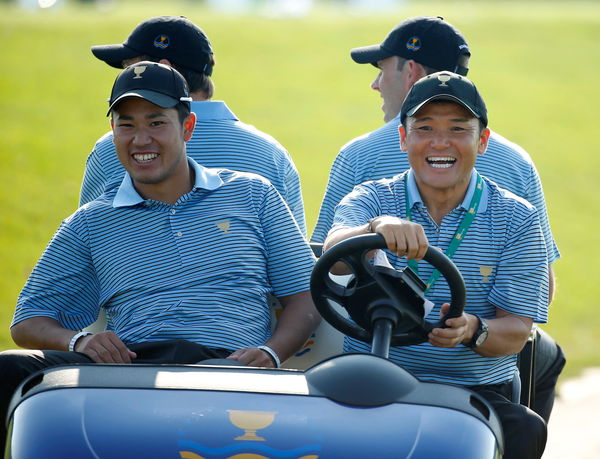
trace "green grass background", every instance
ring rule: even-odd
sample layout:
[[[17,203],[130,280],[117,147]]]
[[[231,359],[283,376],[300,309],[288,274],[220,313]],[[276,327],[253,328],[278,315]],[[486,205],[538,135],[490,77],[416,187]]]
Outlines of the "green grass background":
[[[600,104],[600,3],[593,1],[453,2],[410,1],[390,14],[359,15],[323,6],[304,19],[275,19],[257,14],[244,16],[215,14],[196,2],[120,1],[107,10],[73,5],[49,11],[25,12],[0,0],[0,162],[0,350],[14,347],[8,331],[16,299],[32,267],[61,220],[75,210],[86,157],[97,138],[107,130],[106,102],[116,71],[92,57],[90,45],[122,42],[134,26],[148,17],[161,14],[184,14],[205,29],[213,44],[218,64],[215,69],[216,98],[225,100],[240,118],[275,136],[291,152],[301,175],[308,227],[313,228],[333,157],[347,140],[381,125],[380,97],[368,87],[376,72],[371,66],[354,64],[349,57],[349,48],[380,42],[390,29],[405,17],[422,14],[443,16],[460,29],[470,42],[472,53],[470,77],[476,82],[487,102],[492,128],[529,150],[542,177],[554,235],[563,256],[555,265],[558,284],[549,322],[545,327],[565,349],[569,361],[565,375],[574,375],[587,366],[600,365],[598,348],[600,279],[597,225],[600,205],[596,196],[600,164],[597,138]]]

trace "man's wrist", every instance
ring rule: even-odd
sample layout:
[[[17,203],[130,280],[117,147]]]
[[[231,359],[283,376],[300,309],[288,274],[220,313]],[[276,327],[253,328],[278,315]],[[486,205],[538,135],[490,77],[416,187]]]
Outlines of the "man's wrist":
[[[268,346],[264,345],[257,346],[257,348],[268,354],[271,358],[274,364],[275,368],[280,368],[281,364],[279,357],[275,351]]]
[[[463,340],[462,339],[462,344],[466,345],[472,341],[473,336],[477,329],[479,324],[479,320],[477,316],[472,314],[466,314],[467,318],[467,332]]]
[[[475,324],[469,340],[462,343],[466,346],[472,348],[476,348],[482,346],[486,341],[488,337],[489,333],[489,328],[488,324],[486,320],[476,315],[471,315],[475,320]]]
[[[380,217],[378,216],[368,220],[367,225],[367,233],[374,233],[373,227],[373,223]]]
[[[75,351],[75,347],[77,343],[82,337],[87,336],[93,334],[90,332],[83,331],[75,334],[71,339],[68,346],[68,351],[73,352]]]

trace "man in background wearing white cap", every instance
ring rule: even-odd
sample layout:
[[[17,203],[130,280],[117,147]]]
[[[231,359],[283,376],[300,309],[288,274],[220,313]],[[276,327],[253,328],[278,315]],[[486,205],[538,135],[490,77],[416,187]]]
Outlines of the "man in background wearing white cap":
[[[214,86],[211,76],[215,63],[211,45],[205,33],[188,18],[176,16],[160,16],[143,21],[131,33],[123,44],[92,46],[92,52],[97,58],[116,68],[121,68],[141,60],[153,61],[173,66],[186,78],[193,99],[191,108],[197,117],[196,133],[188,143],[188,155],[205,167],[220,167],[259,174],[268,179],[280,193],[288,205],[302,232],[306,234],[304,210],[298,172],[289,154],[274,138],[239,120],[223,101],[212,101]],[[98,141],[88,158],[80,198],[80,206],[96,198],[106,191],[119,184],[124,172],[116,157],[110,131]]]

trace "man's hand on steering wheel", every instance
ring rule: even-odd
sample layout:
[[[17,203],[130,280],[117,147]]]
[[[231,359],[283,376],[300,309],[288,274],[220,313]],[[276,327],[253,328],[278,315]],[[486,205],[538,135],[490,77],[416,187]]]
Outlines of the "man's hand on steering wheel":
[[[379,234],[384,237],[388,249],[399,256],[406,256],[407,259],[414,259],[418,261],[424,258],[426,252],[428,247],[428,240],[422,226],[419,224],[392,216],[381,216],[371,219],[368,228],[371,232]]]
[[[450,318],[445,321],[446,328],[434,328],[428,335],[428,340],[430,344],[437,347],[450,348],[455,347],[459,344],[470,340],[470,335],[473,335],[469,331],[469,322],[467,314],[463,312],[459,317],[454,318]],[[440,318],[447,314],[450,307],[450,303],[444,303],[441,308],[440,313]]]

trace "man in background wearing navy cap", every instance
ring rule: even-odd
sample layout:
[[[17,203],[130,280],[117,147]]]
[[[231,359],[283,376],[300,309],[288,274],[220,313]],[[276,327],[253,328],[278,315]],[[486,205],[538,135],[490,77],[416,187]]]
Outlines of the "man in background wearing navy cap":
[[[408,157],[400,148],[398,131],[400,109],[407,93],[415,82],[425,75],[441,70],[447,70],[462,75],[467,75],[470,55],[468,44],[462,34],[453,26],[439,17],[415,17],[403,21],[391,31],[382,43],[351,50],[351,58],[359,64],[371,64],[380,70],[371,87],[380,93],[383,100],[382,108],[386,124],[379,129],[354,139],[343,146],[333,163],[316,226],[310,242],[324,242],[333,222],[334,208],[354,186],[366,181],[393,177],[409,168]],[[540,178],[530,157],[522,148],[492,131],[485,155],[478,156],[476,166],[478,171],[501,186],[532,203],[537,209],[544,234],[549,263],[550,301],[553,295],[554,278],[551,265],[560,255],[551,233]],[[533,409],[548,421],[553,405],[556,382],[566,361],[561,349],[549,335],[538,328],[537,332],[535,393]]]
[[[191,99],[184,77],[172,67],[144,60],[123,70],[116,80],[108,103],[118,160],[126,171],[120,184],[78,210],[62,222],[30,276],[19,297],[10,332],[16,344],[27,349],[0,352],[0,418],[5,419],[8,402],[17,385],[34,372],[53,365],[87,363],[196,363],[205,359],[224,358],[253,366],[276,367],[300,348],[320,321],[310,295],[309,283],[315,257],[282,198],[271,183],[256,174],[204,167],[186,155],[186,144],[194,132],[195,116],[190,110]],[[81,330],[96,320],[101,307],[108,312],[108,329],[97,334]],[[284,309],[271,333],[269,294],[275,295]],[[0,426],[0,451],[4,451],[5,423]]]
[[[191,109],[197,116],[196,132],[187,145],[188,154],[204,167],[220,167],[259,174],[268,179],[283,196],[302,232],[306,234],[304,210],[298,172],[289,154],[274,138],[239,120],[223,101],[212,101],[214,86],[211,77],[215,63],[211,45],[205,33],[187,18],[174,16],[161,16],[148,19],[137,26],[123,44],[92,46],[92,52],[96,57],[113,67],[120,68],[141,60],[148,60],[174,66],[187,80],[193,100]],[[124,172],[116,157],[111,132],[98,140],[88,159],[80,196],[80,206],[96,198],[106,191],[119,184]]]
[[[478,393],[491,403],[499,417],[504,433],[504,457],[514,459],[539,459],[543,453],[546,441],[546,422],[529,408],[512,401],[512,385],[517,363],[517,355],[526,343],[534,322],[546,323],[548,312],[548,264],[543,234],[536,209],[528,202],[503,189],[480,175],[474,167],[478,156],[484,153],[490,136],[486,107],[475,86],[463,76],[444,71],[432,74],[417,81],[409,92],[400,110],[401,125],[399,129],[402,148],[406,151],[411,169],[392,178],[365,182],[345,197],[336,208],[333,226],[325,243],[325,249],[350,237],[371,233],[381,234],[386,240],[388,262],[396,269],[403,269],[408,265],[426,281],[425,297],[434,305],[425,318],[432,323],[448,313],[450,294],[448,283],[438,280],[432,266],[427,263],[420,263],[430,243],[453,260],[463,276],[468,294],[463,313],[458,317],[444,320],[445,328],[433,328],[424,344],[390,348],[389,358],[422,380],[461,385]],[[346,337],[345,352],[369,352],[369,344]]]

